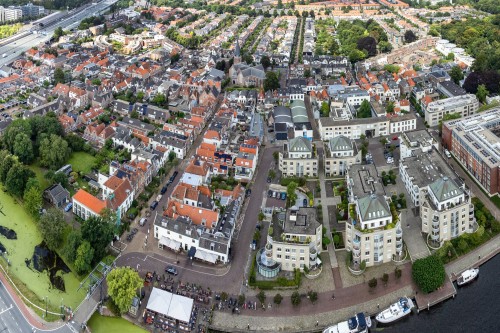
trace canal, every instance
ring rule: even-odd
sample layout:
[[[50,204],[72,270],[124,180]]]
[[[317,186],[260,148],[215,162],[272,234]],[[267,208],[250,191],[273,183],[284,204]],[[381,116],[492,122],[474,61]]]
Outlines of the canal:
[[[438,305],[431,307],[430,311],[422,311],[418,315],[415,313],[407,317],[396,323],[382,327],[372,328],[370,332],[413,332],[417,333],[462,332],[498,332],[500,326],[499,322],[500,306],[500,255],[497,255],[480,267],[480,273],[478,279],[467,286],[463,287],[457,289],[457,296]]]

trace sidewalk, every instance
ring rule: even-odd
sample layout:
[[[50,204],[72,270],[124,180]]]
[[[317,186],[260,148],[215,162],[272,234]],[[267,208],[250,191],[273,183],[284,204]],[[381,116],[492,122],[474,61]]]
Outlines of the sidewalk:
[[[5,276],[2,270],[0,270],[0,280],[2,284],[8,292],[14,301],[21,312],[26,321],[32,326],[37,328],[41,330],[54,330],[59,328],[65,325],[60,319],[56,322],[47,322],[38,316],[34,310],[26,306],[26,305]]]

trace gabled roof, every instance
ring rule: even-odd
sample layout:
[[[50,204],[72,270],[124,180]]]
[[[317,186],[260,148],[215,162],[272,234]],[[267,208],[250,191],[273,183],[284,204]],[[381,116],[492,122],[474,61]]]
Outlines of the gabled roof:
[[[78,202],[86,207],[93,212],[98,215],[106,208],[106,202],[97,198],[91,194],[82,189],[78,190],[73,197],[73,200]]]
[[[307,139],[303,137],[296,137],[294,138],[289,140],[288,149],[289,152],[312,152],[312,146],[311,142]]]
[[[330,139],[329,144],[330,150],[333,151],[348,151],[353,149],[353,144],[352,140],[345,136],[341,135]]]

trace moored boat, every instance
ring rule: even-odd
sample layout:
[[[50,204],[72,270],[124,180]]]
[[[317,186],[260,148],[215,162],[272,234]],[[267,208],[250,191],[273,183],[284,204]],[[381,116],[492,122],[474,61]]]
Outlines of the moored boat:
[[[414,303],[410,298],[406,297],[401,297],[396,303],[392,304],[386,309],[381,312],[376,316],[376,320],[381,323],[388,323],[393,322],[411,313],[412,308],[414,307]]]
[[[472,268],[465,271],[458,277],[457,282],[458,286],[461,286],[471,282],[477,277],[479,273],[479,269],[477,268]]]
[[[348,319],[348,320],[329,327],[324,330],[323,333],[367,333],[368,329],[371,325],[371,321],[369,316],[367,316],[363,313],[359,313],[352,317]]]

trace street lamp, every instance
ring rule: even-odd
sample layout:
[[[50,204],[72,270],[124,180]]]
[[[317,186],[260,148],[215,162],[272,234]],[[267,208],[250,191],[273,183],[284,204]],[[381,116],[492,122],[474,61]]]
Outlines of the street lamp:
[[[47,301],[48,297],[49,296],[45,296],[45,306],[46,304],[45,313],[45,318],[47,318],[48,312],[48,304],[47,306],[48,300]]]
[[[61,312],[61,318],[63,315],[63,298],[61,298],[60,310]]]

